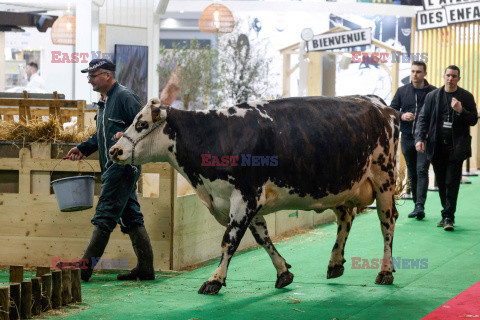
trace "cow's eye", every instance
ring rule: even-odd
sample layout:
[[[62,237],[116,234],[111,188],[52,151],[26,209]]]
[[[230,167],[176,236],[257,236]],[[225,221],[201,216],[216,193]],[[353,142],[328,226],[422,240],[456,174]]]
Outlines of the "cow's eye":
[[[147,121],[143,121],[139,120],[135,125],[135,128],[137,132],[139,132],[143,130],[148,129],[149,126]]]

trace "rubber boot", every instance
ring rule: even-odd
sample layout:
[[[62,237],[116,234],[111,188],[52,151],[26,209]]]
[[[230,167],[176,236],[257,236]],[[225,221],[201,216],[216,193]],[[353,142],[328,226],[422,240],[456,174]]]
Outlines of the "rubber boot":
[[[144,226],[135,227],[130,231],[128,233],[132,242],[132,245],[138,261],[136,267],[129,272],[117,275],[117,279],[122,281],[129,280],[154,280],[155,278],[153,263],[153,252],[149,237],[147,232]]]
[[[100,259],[103,254],[110,237],[110,232],[101,229],[97,226],[95,226],[90,241],[84,254],[81,260],[87,260],[86,268],[81,268],[81,279],[86,282],[88,282],[93,272],[94,267]]]

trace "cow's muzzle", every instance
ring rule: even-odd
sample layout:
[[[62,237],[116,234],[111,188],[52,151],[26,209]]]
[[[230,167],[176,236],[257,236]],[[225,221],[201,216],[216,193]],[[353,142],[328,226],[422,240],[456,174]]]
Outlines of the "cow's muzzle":
[[[112,160],[118,161],[120,159],[117,157],[123,155],[123,150],[121,148],[117,147],[112,147],[109,151],[110,156]]]

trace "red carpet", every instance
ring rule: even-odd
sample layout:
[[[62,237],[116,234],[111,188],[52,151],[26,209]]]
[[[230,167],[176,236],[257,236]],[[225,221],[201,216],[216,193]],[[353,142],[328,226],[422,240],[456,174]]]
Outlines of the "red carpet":
[[[480,318],[480,281],[474,285],[461,293],[427,315],[421,320],[440,320],[461,319]]]

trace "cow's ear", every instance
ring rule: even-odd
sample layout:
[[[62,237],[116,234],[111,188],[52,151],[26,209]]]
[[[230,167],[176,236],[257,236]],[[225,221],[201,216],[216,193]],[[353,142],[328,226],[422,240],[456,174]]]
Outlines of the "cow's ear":
[[[161,108],[153,105],[151,107],[151,111],[152,121],[155,122],[159,121],[161,118]]]
[[[153,98],[149,101],[148,105],[154,106],[158,106],[157,107],[161,105],[161,103],[159,99],[157,98]]]
[[[152,121],[155,122],[159,121],[161,117],[161,107],[160,109],[161,104],[159,99],[155,98],[152,99],[151,98],[148,104],[151,110]]]

